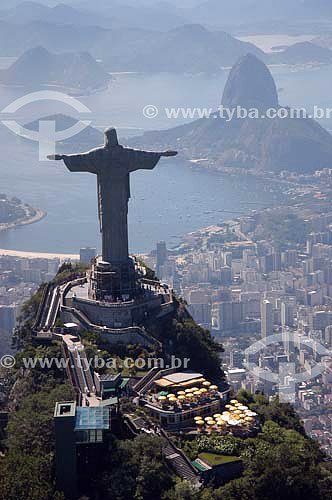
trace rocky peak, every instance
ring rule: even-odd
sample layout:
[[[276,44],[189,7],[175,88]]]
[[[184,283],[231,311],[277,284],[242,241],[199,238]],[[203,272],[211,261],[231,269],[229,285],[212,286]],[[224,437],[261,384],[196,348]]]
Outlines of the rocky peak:
[[[252,54],[248,54],[245,56],[241,57],[233,67],[229,75],[224,91],[222,99],[222,104],[224,107],[233,108],[237,106],[241,106],[248,109],[251,108],[265,109],[278,107],[278,96],[276,86],[273,78],[267,66],[262,61]]]

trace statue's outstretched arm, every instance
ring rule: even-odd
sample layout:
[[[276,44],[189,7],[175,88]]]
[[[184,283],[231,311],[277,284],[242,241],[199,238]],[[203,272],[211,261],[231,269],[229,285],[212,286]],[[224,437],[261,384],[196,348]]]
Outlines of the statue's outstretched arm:
[[[172,157],[177,155],[179,153],[175,151],[167,150],[169,151],[161,152],[160,155],[162,157]]]
[[[167,157],[176,156],[177,152],[173,151],[159,152],[154,152],[135,150],[128,150],[128,156],[129,172],[133,172],[137,170],[143,169],[152,170],[158,163],[161,157]]]
[[[63,160],[65,156],[66,155],[62,155],[57,154],[53,155],[49,155],[48,154],[47,159],[54,161],[56,161]]]
[[[58,155],[60,154],[46,156],[50,160],[54,160],[56,161],[63,160],[68,169],[72,172],[85,172],[96,173],[94,166],[94,156],[92,151],[87,153],[67,155]]]

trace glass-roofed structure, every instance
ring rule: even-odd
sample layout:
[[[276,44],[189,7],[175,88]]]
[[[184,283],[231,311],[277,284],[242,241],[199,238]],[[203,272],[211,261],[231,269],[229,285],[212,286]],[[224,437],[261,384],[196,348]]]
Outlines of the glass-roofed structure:
[[[94,443],[103,442],[103,431],[106,431],[110,429],[110,410],[106,407],[76,407],[76,414],[75,426],[74,430],[76,435],[76,443]]]
[[[54,416],[56,445],[56,468],[57,486],[59,490],[65,493],[66,498],[71,499],[77,499],[77,464],[79,449],[82,451],[88,449],[94,454],[94,448],[99,448],[104,441],[104,434],[111,429],[110,417],[111,411],[109,407],[80,407],[73,401],[56,403]]]

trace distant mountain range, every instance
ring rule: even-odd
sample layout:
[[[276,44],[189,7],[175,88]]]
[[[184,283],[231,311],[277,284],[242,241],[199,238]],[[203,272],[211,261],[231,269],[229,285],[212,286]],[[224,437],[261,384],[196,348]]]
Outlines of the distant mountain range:
[[[26,50],[41,46],[54,53],[60,53],[66,51],[85,51],[90,49],[92,45],[98,45],[105,32],[103,28],[91,26],[83,29],[79,26],[71,25],[59,25],[36,21],[18,26],[0,20],[0,55],[13,57],[22,55]]]
[[[6,70],[0,71],[0,82],[7,85],[41,85],[50,84],[70,89],[81,91],[93,91],[106,87],[112,77],[99,65],[88,52],[74,53],[52,54],[42,47],[37,47],[26,52],[14,63]]]
[[[104,43],[98,49],[94,47],[94,54],[98,53],[106,67],[114,71],[126,70],[131,71],[188,73],[211,72],[220,71],[222,66],[231,66],[237,58],[249,52],[259,56],[264,56],[263,52],[254,45],[240,41],[225,32],[211,32],[200,25],[185,25],[165,33],[139,30],[116,31],[105,34]]]
[[[227,166],[269,171],[280,171],[285,170],[301,172],[310,172],[323,167],[332,166],[332,136],[315,121],[308,118],[261,118],[269,107],[279,109],[277,90],[272,76],[265,64],[253,55],[250,54],[241,58],[234,66],[229,76],[222,99],[222,106],[234,111],[238,105],[248,109],[255,108],[259,109],[259,118],[234,118],[228,121],[221,117],[219,112],[214,114],[209,118],[203,118],[187,124],[163,131],[146,132],[142,137],[133,139],[130,143],[136,147],[177,150],[189,159],[207,158],[215,168]]]
[[[332,49],[332,34],[330,31],[330,33],[319,36],[314,39],[313,42],[318,45],[322,47]]]
[[[89,149],[95,147],[104,143],[104,136],[103,132],[91,126],[88,126],[81,132],[71,137],[64,140],[62,144],[58,144],[58,149],[60,146],[61,152],[63,149],[67,152],[73,152],[73,145],[77,146],[80,145],[88,150]],[[67,130],[76,124],[78,120],[70,116],[61,113],[57,114],[44,116],[25,125],[25,128],[34,131],[39,131],[39,120],[55,122],[55,127],[56,131]]]
[[[128,5],[126,3],[109,0],[99,10],[95,2],[92,7],[91,1],[83,5],[83,9],[80,4],[74,7],[65,3],[59,3],[52,7],[32,1],[25,1],[11,8],[2,8],[0,11],[0,19],[7,22],[15,24],[25,24],[34,21],[44,22],[52,24],[60,24],[90,26],[94,25],[109,28],[120,28],[124,27],[163,30],[167,30],[185,23],[185,18],[175,12],[176,8],[168,8],[167,4],[163,5],[162,3],[148,7],[144,6]]]
[[[223,66],[231,66],[240,56],[250,52],[260,57],[264,57],[264,53],[253,44],[243,42],[222,31],[211,32],[200,25],[185,25],[167,32],[152,31],[135,29],[124,29],[108,30],[98,27],[86,27],[82,29],[78,26],[48,24],[40,21],[34,21],[30,23],[21,25],[19,29],[11,24],[0,20],[0,56],[13,56],[20,55],[26,50],[40,45],[51,52],[76,51],[89,51],[93,57],[102,61],[105,68],[109,71],[165,72],[184,73],[217,72]]]
[[[299,21],[308,19],[312,21],[319,19],[332,19],[332,4],[330,0],[234,0],[231,2],[228,0],[208,0],[186,13],[192,22],[198,21],[202,23],[216,26],[228,23],[239,25],[243,23],[277,20],[285,20],[289,22],[291,19],[294,24]]]
[[[257,12],[260,2],[256,0],[235,0],[231,3],[222,0],[205,2],[192,11],[188,8],[179,10],[187,12],[178,16],[179,9],[164,2],[154,3],[154,7],[135,6],[135,1],[129,6],[120,2],[112,0],[98,3],[92,13],[90,3],[76,2],[74,7],[62,4],[50,7],[34,2],[24,2],[13,8],[0,10],[0,56],[20,56],[27,50],[40,46],[54,53],[87,51],[96,59],[101,60],[107,72],[130,71],[135,72],[214,73],[224,66],[232,66],[238,58],[247,53],[252,53],[268,64],[287,64],[328,63],[332,61],[332,54],[319,38],[311,42],[302,42],[272,54],[266,54],[254,45],[246,43],[223,31],[208,29],[201,24],[185,24],[185,18],[195,16],[202,22],[207,21],[204,16],[198,16],[197,12],[203,12],[207,5],[211,6],[211,14],[215,11],[214,22],[216,26],[221,19],[225,23],[225,13],[238,12],[235,6],[242,6],[244,11]],[[297,6],[299,0],[291,0],[287,3],[282,0],[280,16],[289,3]],[[279,8],[268,0],[269,12],[278,12]],[[309,9],[310,0],[305,0],[305,3]],[[261,7],[263,11],[266,7],[264,3]]]
[[[325,47],[320,46],[316,43],[308,42],[300,42],[292,45],[288,47],[282,51],[271,55],[264,59],[274,64],[279,63],[294,65],[293,64],[322,63],[332,63],[332,51]]]
[[[218,27],[224,27],[228,25],[238,26],[253,23],[282,21],[294,24],[309,20],[311,22],[332,20],[332,5],[330,0],[266,0],[203,0],[188,0],[180,2],[173,0],[164,1],[146,0],[99,0],[95,3],[88,0],[73,0],[61,2],[54,0],[25,1],[21,2],[14,0],[2,0],[1,4],[0,19],[20,24],[38,20],[44,22],[89,25],[96,25],[109,28],[134,28],[166,31],[184,24],[197,23]]]

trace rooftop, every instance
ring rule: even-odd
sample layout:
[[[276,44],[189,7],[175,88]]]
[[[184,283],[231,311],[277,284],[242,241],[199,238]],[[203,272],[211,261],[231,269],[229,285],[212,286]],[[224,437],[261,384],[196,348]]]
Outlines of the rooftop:
[[[177,372],[163,377],[153,382],[157,385],[161,387],[182,386],[195,384],[201,382],[205,382],[202,373],[188,372]]]
[[[109,408],[101,407],[78,407],[76,414],[75,431],[82,430],[108,430],[110,427],[110,413]]]
[[[229,456],[221,455],[210,453],[201,453],[198,458],[205,462],[209,465],[211,466],[215,466],[224,464],[228,463],[241,461],[242,460],[238,457],[234,456]]]
[[[176,373],[168,375],[165,378],[170,381],[176,384],[183,382],[186,382],[190,380],[193,380],[204,377],[201,373],[187,372],[176,372]]]
[[[75,416],[76,412],[76,403],[72,401],[70,402],[57,402],[55,408],[54,417],[71,417]]]

